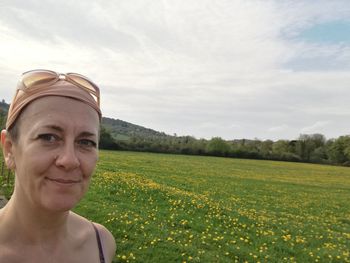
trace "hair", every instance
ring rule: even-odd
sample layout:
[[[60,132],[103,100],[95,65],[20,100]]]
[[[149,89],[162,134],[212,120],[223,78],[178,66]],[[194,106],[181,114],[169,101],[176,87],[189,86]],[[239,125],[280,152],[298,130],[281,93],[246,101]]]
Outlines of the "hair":
[[[22,116],[22,115],[24,111],[27,107],[29,105],[25,105],[27,106],[23,107],[18,115],[18,116],[15,120],[7,130],[7,132],[11,140],[15,143],[17,143],[19,139],[20,133],[20,129],[19,129]]]
[[[17,119],[13,124],[7,131],[9,136],[14,143],[17,143],[18,142],[19,134],[19,120]]]

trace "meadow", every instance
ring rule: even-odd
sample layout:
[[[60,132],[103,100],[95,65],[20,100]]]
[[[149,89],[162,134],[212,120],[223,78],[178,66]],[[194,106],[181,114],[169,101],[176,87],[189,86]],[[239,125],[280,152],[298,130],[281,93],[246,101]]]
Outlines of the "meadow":
[[[208,157],[108,151],[101,151],[99,164],[95,172],[89,192],[75,210],[90,219],[103,224],[112,231],[117,243],[117,252],[114,262],[350,262],[350,168],[309,164]]]

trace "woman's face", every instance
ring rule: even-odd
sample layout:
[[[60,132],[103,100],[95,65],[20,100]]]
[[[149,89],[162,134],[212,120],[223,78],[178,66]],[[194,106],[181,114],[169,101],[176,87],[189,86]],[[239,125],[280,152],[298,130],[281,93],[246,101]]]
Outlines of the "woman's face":
[[[28,105],[22,113],[19,122],[19,137],[17,143],[12,143],[11,148],[16,176],[15,196],[38,207],[53,211],[65,211],[73,208],[86,192],[98,158],[98,151],[97,147],[99,127],[99,118],[97,112],[85,103],[73,99],[56,96],[48,96],[34,101]]]

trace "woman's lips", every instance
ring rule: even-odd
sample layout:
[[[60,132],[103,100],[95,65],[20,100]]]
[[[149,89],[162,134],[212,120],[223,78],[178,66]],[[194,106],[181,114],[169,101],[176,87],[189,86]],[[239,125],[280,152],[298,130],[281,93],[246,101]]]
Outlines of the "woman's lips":
[[[57,178],[50,178],[46,177],[47,180],[61,184],[74,184],[79,183],[82,181],[80,180],[67,179]]]

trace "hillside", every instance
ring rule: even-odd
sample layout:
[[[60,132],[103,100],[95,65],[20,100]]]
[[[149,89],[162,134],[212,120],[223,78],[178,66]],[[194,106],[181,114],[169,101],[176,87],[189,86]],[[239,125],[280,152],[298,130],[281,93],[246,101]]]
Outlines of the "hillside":
[[[147,128],[127,122],[122,120],[105,117],[103,117],[102,122],[102,124],[110,133],[116,140],[128,140],[132,137],[147,138],[158,138],[171,137],[170,135]]]
[[[141,138],[146,139],[150,138],[155,139],[160,138],[173,137],[162,132],[160,132],[134,124],[122,120],[104,117],[102,119],[102,124],[106,129],[113,137],[115,139],[119,141],[126,141],[133,137]],[[3,116],[6,115],[10,105],[3,100],[0,103],[0,112]]]
[[[3,129],[5,126],[6,116],[9,108],[9,104],[8,104],[3,100],[1,101],[0,102],[0,129]]]
[[[1,101],[0,102],[0,111],[8,113],[7,112],[8,110],[10,105],[8,104],[3,100]]]

